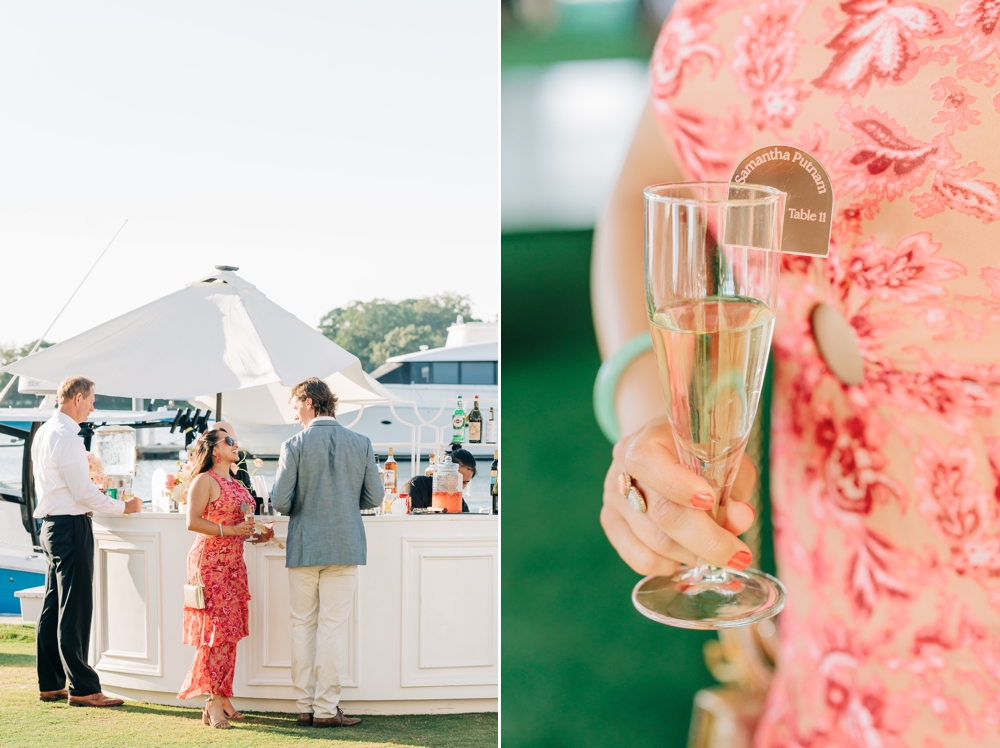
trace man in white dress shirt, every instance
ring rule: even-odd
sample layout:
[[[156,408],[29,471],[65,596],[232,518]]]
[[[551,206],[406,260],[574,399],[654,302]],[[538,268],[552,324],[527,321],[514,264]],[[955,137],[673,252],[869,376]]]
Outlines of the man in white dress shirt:
[[[82,377],[69,377],[60,384],[57,397],[59,405],[52,417],[37,430],[31,449],[37,502],[34,517],[42,519],[40,541],[48,562],[44,602],[37,626],[36,646],[40,701],[68,700],[70,705],[100,707],[121,705],[123,700],[110,698],[102,693],[98,675],[88,662],[93,596],[94,543],[91,519],[93,511],[114,515],[140,512],[142,499],[135,497],[125,502],[109,498],[90,481],[87,453],[79,434],[79,424],[87,420],[94,407],[95,393],[94,382]]]

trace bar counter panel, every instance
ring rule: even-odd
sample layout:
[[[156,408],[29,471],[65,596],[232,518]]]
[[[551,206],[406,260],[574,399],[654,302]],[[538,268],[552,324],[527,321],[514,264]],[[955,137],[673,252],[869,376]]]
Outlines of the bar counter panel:
[[[359,568],[358,586],[341,651],[343,708],[349,713],[422,713],[496,711],[498,694],[498,517],[468,514],[460,516],[364,516],[369,563]],[[197,706],[201,700],[177,701],[176,694],[194,657],[194,648],[181,644],[186,557],[195,534],[187,531],[184,514],[146,513],[121,517],[95,516],[95,606],[90,659],[100,674],[106,692],[155,703]],[[295,712],[290,670],[291,629],[285,551],[275,545],[246,545],[245,557],[250,588],[250,635],[239,643],[233,700],[240,709]],[[276,535],[283,543],[287,532],[287,518],[274,518]]]

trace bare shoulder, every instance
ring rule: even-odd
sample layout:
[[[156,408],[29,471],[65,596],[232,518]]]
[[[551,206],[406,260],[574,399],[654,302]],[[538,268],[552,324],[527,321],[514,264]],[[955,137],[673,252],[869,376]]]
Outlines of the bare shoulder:
[[[207,496],[209,504],[220,496],[220,489],[216,481],[211,478],[207,473],[201,473],[194,478],[191,484],[190,491],[195,495],[202,497]]]

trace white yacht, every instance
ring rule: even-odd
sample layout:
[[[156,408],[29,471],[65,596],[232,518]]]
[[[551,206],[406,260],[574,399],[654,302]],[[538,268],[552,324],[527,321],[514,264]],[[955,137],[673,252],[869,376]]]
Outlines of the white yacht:
[[[485,427],[492,407],[494,420],[499,420],[499,352],[497,323],[471,322],[459,322],[449,327],[446,346],[393,357],[371,374],[402,402],[384,406],[368,406],[352,429],[368,436],[374,444],[410,442],[411,424],[422,426],[417,440],[421,446],[451,442],[451,419],[458,397],[462,397],[466,412],[470,411],[477,394]],[[467,444],[466,448],[481,457],[491,456],[497,445],[485,443],[485,437],[482,445]],[[426,455],[431,449],[420,449]],[[351,421],[349,413],[344,420]]]
[[[393,357],[371,374],[399,400],[389,405],[369,405],[359,412],[344,412],[337,417],[346,427],[370,437],[378,454],[384,456],[389,446],[393,446],[396,457],[406,459],[415,454],[426,456],[434,450],[435,445],[451,443],[451,423],[458,396],[462,397],[465,410],[470,411],[477,394],[485,426],[493,407],[493,419],[499,420],[498,323],[466,322],[460,320],[449,327],[445,347],[426,349]],[[281,442],[300,431],[298,424],[268,426],[243,423],[233,418],[241,443],[254,454],[266,458],[277,458]],[[485,438],[481,445],[465,445],[477,458],[491,457],[498,445],[485,443]]]

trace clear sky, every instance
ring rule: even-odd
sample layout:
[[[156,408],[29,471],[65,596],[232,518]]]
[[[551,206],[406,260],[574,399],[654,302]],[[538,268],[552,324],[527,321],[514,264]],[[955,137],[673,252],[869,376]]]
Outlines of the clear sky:
[[[493,320],[499,305],[499,15],[496,0],[391,0],[379,2],[108,2],[0,2],[0,143],[0,263],[1,270],[0,343],[25,343],[42,333],[126,217],[130,221],[47,338],[58,342],[181,287],[221,264],[239,265],[241,275],[307,323],[317,325],[324,312],[353,300],[400,299],[451,290],[471,296],[475,315]],[[183,330],[177,329],[177,350],[164,350],[165,366],[183,350]]]

